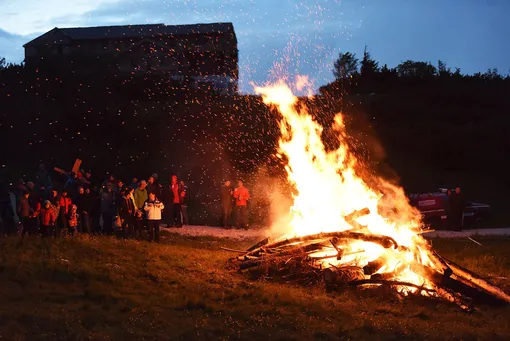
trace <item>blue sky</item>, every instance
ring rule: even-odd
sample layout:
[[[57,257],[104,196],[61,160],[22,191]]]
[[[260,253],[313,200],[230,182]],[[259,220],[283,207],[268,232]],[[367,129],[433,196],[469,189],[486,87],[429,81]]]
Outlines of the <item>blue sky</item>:
[[[331,65],[340,52],[352,51],[360,56],[366,43],[374,58],[382,64],[394,66],[407,59],[429,61],[435,64],[439,58],[451,66],[460,67],[463,73],[483,72],[490,68],[497,68],[501,74],[508,74],[510,67],[510,44],[508,44],[510,0],[307,0],[300,1],[286,0],[51,0],[0,0],[0,55],[12,62],[23,61],[23,50],[22,45],[36,36],[55,27],[70,27],[148,23],[187,24],[203,22],[233,22],[238,38],[240,54],[240,86],[243,91],[252,91],[251,81],[261,83],[271,78],[270,72],[275,62],[281,62],[287,75],[302,74],[309,75],[316,85],[324,84],[332,79]]]

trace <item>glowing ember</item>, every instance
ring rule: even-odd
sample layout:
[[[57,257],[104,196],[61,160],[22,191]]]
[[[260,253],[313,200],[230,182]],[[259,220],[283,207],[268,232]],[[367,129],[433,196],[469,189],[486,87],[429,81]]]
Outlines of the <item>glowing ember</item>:
[[[361,170],[356,158],[350,151],[346,142],[346,132],[342,115],[338,114],[335,118],[333,128],[337,133],[339,147],[335,150],[326,150],[321,138],[323,127],[313,120],[304,105],[296,106],[298,100],[286,84],[282,82],[266,87],[256,87],[255,91],[262,95],[265,104],[275,106],[283,117],[280,122],[281,136],[279,143],[279,157],[287,161],[286,167],[289,182],[296,189],[288,229],[288,237],[298,237],[312,235],[324,232],[336,232],[347,231],[391,237],[397,242],[398,248],[386,248],[370,241],[357,240],[329,247],[323,247],[308,256],[318,261],[322,268],[352,265],[362,268],[375,261],[383,265],[375,268],[375,273],[383,274],[387,280],[412,283],[419,286],[427,287],[432,284],[420,266],[442,271],[441,265],[435,260],[427,243],[419,234],[419,228],[421,216],[417,210],[410,206],[402,189],[380,178],[376,178]],[[368,209],[369,213],[353,219],[348,218],[351,213]],[[308,82],[303,78],[298,78],[297,88],[301,88]],[[341,251],[342,257],[337,257]]]

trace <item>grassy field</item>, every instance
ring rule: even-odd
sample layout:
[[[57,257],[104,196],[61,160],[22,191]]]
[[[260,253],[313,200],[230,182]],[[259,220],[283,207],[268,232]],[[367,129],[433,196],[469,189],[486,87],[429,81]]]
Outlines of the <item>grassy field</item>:
[[[162,244],[118,240],[114,238],[81,238],[52,241],[8,239],[0,239],[0,339],[5,340],[205,340],[334,340],[342,339],[399,340],[425,339],[430,340],[458,339],[463,340],[510,340],[510,307],[479,306],[480,310],[470,314],[464,313],[456,306],[432,299],[414,298],[401,301],[376,290],[328,293],[321,287],[301,287],[287,284],[248,280],[228,265],[229,252],[219,251],[219,247],[245,248],[254,242],[183,237],[168,234]],[[510,268],[510,239],[480,239],[482,247],[467,240],[435,240],[434,245],[443,255],[491,278],[505,290],[510,291],[510,283],[506,278]]]

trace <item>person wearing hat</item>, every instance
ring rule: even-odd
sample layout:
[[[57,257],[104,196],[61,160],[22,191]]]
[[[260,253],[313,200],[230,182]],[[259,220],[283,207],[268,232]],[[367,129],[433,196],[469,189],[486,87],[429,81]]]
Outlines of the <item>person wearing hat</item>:
[[[48,200],[44,200],[43,207],[40,211],[40,232],[42,237],[50,237],[55,234],[54,228],[56,220],[55,210],[51,206],[51,202]]]

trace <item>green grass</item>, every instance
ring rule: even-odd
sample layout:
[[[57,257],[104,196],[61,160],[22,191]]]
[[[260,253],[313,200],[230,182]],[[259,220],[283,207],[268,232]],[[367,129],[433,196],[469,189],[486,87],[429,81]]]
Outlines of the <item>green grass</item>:
[[[305,287],[279,283],[250,280],[237,273],[228,261],[230,252],[218,251],[221,246],[238,249],[250,246],[254,241],[240,241],[209,238],[190,238],[168,235],[162,244],[118,240],[114,238],[81,238],[52,241],[8,239],[0,239],[0,340],[171,340],[175,339],[196,340],[336,340],[340,339],[411,340],[421,339],[506,340],[510,339],[510,308],[479,306],[480,311],[468,315],[453,305],[432,299],[414,298],[401,301],[378,290],[328,293],[321,287]],[[485,275],[496,277],[506,276],[510,267],[509,253],[510,239],[480,239],[482,247],[465,240],[435,240],[434,245],[443,255]],[[507,279],[494,279],[505,289],[510,289]]]

